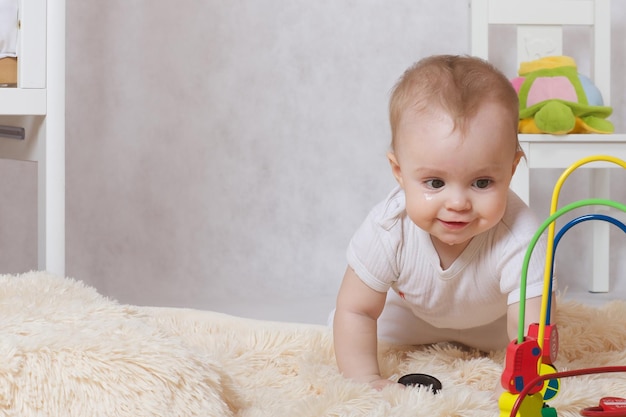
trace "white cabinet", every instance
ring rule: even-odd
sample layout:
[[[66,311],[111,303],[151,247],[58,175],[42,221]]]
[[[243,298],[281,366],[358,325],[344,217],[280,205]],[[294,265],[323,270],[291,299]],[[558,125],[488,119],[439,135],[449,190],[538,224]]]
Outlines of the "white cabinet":
[[[38,198],[38,268],[61,276],[65,276],[65,0],[19,0],[18,72],[18,88],[0,88],[0,125],[20,126],[25,128],[25,140],[0,138],[0,158],[37,162]]]

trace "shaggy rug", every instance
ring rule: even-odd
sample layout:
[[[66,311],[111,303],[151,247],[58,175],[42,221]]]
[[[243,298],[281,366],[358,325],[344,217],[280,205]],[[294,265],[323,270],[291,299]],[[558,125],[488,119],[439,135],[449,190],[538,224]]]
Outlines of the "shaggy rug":
[[[380,346],[383,375],[395,379],[406,373],[428,373],[441,380],[444,388],[436,396],[427,389],[391,387],[379,392],[345,379],[339,374],[334,361],[331,330],[323,326],[259,321],[199,310],[121,305],[104,297],[79,281],[34,272],[18,276],[0,275],[0,416],[227,416],[254,417],[299,416],[497,416],[499,412],[493,391],[501,375],[505,351],[483,354],[450,345],[423,347]],[[626,302],[614,302],[599,309],[562,300],[559,304],[558,319],[561,344],[556,366],[559,371],[626,364]],[[610,373],[561,379],[561,393],[549,403],[562,416],[578,416],[582,408],[597,405],[600,398],[606,396],[626,396],[626,374]]]

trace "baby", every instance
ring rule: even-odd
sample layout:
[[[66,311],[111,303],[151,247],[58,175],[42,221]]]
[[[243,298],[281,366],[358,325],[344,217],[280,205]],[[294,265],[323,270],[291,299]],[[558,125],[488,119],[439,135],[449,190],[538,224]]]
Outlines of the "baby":
[[[335,351],[339,369],[347,378],[371,384],[376,390],[394,382],[381,377],[377,356],[377,339],[399,344],[428,344],[442,342],[456,342],[485,351],[503,348],[516,337],[519,318],[519,287],[523,260],[530,241],[539,225],[528,206],[508,188],[523,153],[518,142],[518,97],[509,80],[493,66],[479,58],[443,55],[425,58],[407,70],[393,89],[390,101],[391,149],[387,156],[398,186],[371,211],[350,242],[347,254],[348,264],[339,292],[333,321]],[[545,257],[545,240],[540,240],[529,264],[525,324],[539,322]]]

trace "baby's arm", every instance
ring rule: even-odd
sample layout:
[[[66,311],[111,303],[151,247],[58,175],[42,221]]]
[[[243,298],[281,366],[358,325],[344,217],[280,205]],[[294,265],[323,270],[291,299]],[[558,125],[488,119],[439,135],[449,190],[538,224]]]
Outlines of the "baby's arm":
[[[344,376],[359,382],[367,382],[376,389],[380,389],[394,382],[381,378],[377,354],[377,320],[383,309],[386,297],[386,293],[377,292],[363,283],[352,268],[347,268],[339,291],[333,326],[335,353],[339,369]]]
[[[524,335],[527,335],[528,331],[528,326],[533,323],[540,323],[542,296],[537,297],[526,299],[526,302],[524,324],[525,324]],[[519,318],[519,303],[516,303],[509,305],[507,313],[507,328],[509,340],[517,339]],[[553,293],[552,297],[551,308],[551,317],[550,322],[554,324],[554,314],[556,307],[555,297]]]

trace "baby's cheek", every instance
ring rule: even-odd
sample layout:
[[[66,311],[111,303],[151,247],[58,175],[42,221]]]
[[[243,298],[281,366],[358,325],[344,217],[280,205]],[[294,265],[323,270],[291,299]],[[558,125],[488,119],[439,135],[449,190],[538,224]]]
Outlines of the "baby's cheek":
[[[435,201],[436,197],[436,196],[434,193],[430,192],[423,192],[422,195],[422,201],[426,203],[432,203]]]
[[[503,217],[505,213],[506,209],[506,203],[501,201],[501,199],[495,199],[491,201],[489,206],[485,208],[485,214],[483,217],[485,222],[493,226],[499,222]]]

